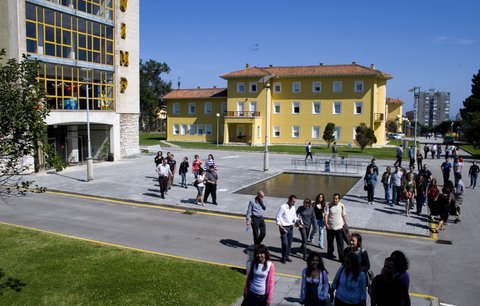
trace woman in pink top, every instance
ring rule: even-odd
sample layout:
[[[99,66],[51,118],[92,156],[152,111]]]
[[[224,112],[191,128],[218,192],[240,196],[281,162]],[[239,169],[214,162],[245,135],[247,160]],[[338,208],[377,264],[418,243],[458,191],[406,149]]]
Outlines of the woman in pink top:
[[[244,290],[244,300],[242,305],[249,306],[270,305],[272,300],[274,285],[274,278],[275,268],[273,263],[270,259],[269,253],[266,247],[262,243],[255,248],[254,256]]]
[[[192,174],[193,172],[195,179],[198,175],[199,171],[202,166],[202,162],[197,154],[195,154],[194,159],[192,163]]]

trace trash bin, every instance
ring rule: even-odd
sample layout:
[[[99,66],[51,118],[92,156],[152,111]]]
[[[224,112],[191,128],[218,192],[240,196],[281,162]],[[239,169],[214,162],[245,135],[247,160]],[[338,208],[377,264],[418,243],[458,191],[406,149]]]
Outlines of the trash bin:
[[[325,161],[325,166],[324,171],[326,172],[330,172],[330,161]]]

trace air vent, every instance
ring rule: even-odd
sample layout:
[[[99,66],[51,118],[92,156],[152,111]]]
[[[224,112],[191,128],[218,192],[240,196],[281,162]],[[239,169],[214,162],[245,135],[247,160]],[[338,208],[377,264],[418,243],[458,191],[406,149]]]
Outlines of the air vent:
[[[437,244],[452,245],[452,241],[448,240],[439,240],[441,239],[437,240],[436,241]]]

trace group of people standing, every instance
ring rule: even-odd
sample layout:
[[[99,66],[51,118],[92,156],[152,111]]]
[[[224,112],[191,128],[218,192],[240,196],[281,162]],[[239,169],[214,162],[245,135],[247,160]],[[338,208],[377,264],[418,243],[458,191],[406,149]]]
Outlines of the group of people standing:
[[[298,228],[302,242],[300,249],[307,266],[302,272],[302,282],[300,292],[300,302],[305,305],[329,305],[333,302],[337,305],[365,305],[368,287],[373,305],[410,305],[408,293],[409,280],[406,285],[399,279],[406,274],[408,280],[408,264],[399,264],[400,260],[395,261],[393,253],[385,262],[384,270],[376,277],[370,268],[370,262],[367,251],[362,247],[362,237],[359,233],[347,234],[345,230],[347,224],[345,204],[341,203],[339,193],[334,194],[331,203],[327,203],[324,195],[321,193],[316,196],[315,201],[305,198],[302,205],[296,209],[296,195],[290,195],[286,203],[279,208],[276,217],[276,222],[279,228],[281,244],[281,263],[290,262],[291,247],[294,227]],[[251,226],[255,248],[253,259],[250,266],[244,291],[244,301],[241,305],[270,305],[272,298],[274,285],[273,280],[275,266],[266,246],[262,244],[266,234],[266,228],[263,214],[267,207],[265,201],[265,195],[263,191],[258,191],[256,197],[248,203],[246,218],[246,226]],[[323,263],[322,256],[319,252],[314,251],[308,252],[306,243],[312,243],[317,232],[319,233],[318,240],[318,247],[324,249],[324,227],[327,232],[327,258],[334,259],[334,240],[336,240],[338,257],[342,265],[337,272],[330,287],[328,274]],[[349,245],[344,249],[344,240]],[[406,259],[402,252],[396,251],[402,255]]]
[[[192,184],[196,189],[197,192],[195,201],[197,205],[204,206],[210,195],[212,199],[212,204],[217,205],[217,193],[218,177],[216,164],[213,155],[209,153],[207,160],[202,161],[197,153],[196,153],[192,162],[192,173],[194,176],[194,180]],[[154,159],[158,176],[158,180],[160,188],[161,198],[165,200],[165,196],[174,184],[174,179],[177,168],[177,163],[173,153],[167,152],[167,157],[164,157],[162,151],[158,151]],[[177,185],[184,188],[188,188],[187,183],[187,177],[190,166],[188,157],[184,157],[178,168],[178,173],[180,177],[180,183]]]

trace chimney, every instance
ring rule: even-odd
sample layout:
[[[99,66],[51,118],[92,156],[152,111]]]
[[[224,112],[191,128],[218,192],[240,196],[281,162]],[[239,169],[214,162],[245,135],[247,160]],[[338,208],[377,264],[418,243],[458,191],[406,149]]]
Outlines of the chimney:
[[[323,66],[323,63],[318,64],[321,66]]]
[[[200,89],[202,87],[198,86],[197,85],[197,89]]]
[[[373,64],[371,64],[370,67],[371,70],[375,70],[375,65]]]
[[[217,88],[215,84],[213,87],[215,90]]]
[[[355,65],[356,65],[356,61],[352,61],[352,64]]]
[[[250,68],[250,64],[247,63],[245,67],[246,68]]]
[[[269,67],[273,67],[272,63],[271,65],[270,63]]]

